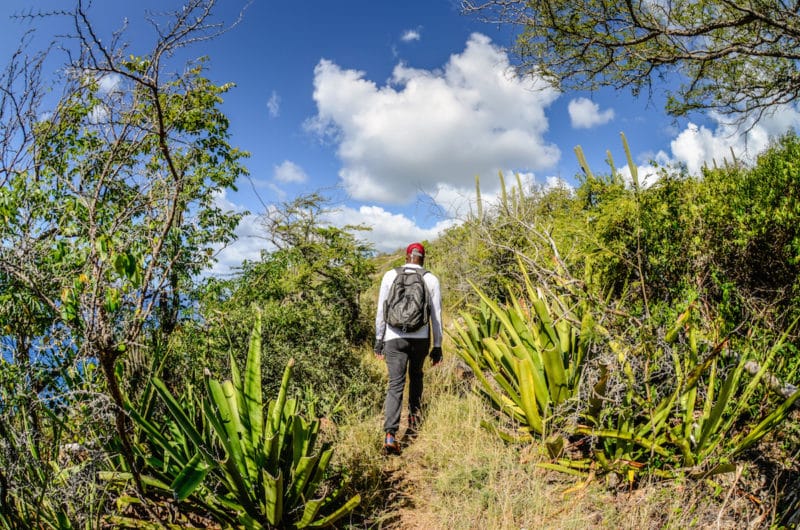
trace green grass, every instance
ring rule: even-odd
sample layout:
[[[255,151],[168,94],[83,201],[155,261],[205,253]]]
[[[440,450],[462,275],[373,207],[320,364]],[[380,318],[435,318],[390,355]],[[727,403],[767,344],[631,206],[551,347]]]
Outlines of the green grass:
[[[541,446],[536,444],[523,446],[508,445],[480,427],[481,420],[491,419],[492,413],[478,396],[469,391],[469,381],[458,380],[454,356],[449,356],[439,368],[426,368],[425,420],[417,438],[407,445],[399,457],[383,457],[380,453],[382,416],[376,410],[368,419],[354,417],[340,428],[336,453],[338,462],[349,470],[354,479],[353,488],[359,488],[363,500],[360,514],[351,520],[351,528],[424,529],[480,529],[515,530],[536,528],[585,530],[592,528],[702,528],[765,527],[772,521],[763,504],[752,501],[742,478],[736,481],[733,475],[725,476],[713,487],[701,482],[662,482],[641,486],[634,490],[614,490],[599,480],[584,482],[577,478],[535,467],[543,459]],[[384,368],[376,361],[375,370]]]

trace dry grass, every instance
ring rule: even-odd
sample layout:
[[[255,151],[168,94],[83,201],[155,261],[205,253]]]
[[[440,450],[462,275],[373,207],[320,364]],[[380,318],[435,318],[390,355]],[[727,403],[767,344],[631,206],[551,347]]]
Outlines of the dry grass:
[[[444,530],[479,529],[515,530],[539,528],[557,529],[646,528],[767,528],[772,515],[742,487],[741,477],[725,476],[714,489],[703,483],[656,483],[628,491],[612,491],[599,480],[583,482],[578,478],[540,469],[534,465],[543,459],[536,445],[525,447],[507,445],[479,425],[491,416],[484,402],[467,388],[470,383],[457,380],[454,359],[450,358],[439,368],[426,370],[426,400],[428,404],[423,425],[417,437],[409,442],[400,456],[387,458],[380,455],[381,417],[377,414],[367,422],[356,422],[342,429],[340,442],[337,446],[337,459],[350,470],[363,497],[361,521],[351,521],[351,527],[371,528]]]

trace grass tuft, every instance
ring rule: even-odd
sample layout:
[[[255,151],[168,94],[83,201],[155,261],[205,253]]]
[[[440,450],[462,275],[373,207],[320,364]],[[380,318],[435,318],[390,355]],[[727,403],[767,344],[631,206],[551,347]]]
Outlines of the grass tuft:
[[[379,411],[365,421],[354,417],[349,424],[342,427],[336,454],[339,462],[349,470],[363,499],[359,520],[351,519],[351,528],[421,529],[431,530],[474,529],[516,530],[537,528],[582,530],[598,528],[706,528],[761,527],[770,523],[761,506],[741,494],[741,482],[734,482],[734,476],[714,485],[688,481],[656,482],[632,490],[615,490],[598,481],[583,482],[579,479],[535,467],[545,458],[542,445],[509,445],[480,427],[481,420],[492,420],[492,413],[478,395],[463,390],[470,384],[456,376],[458,370],[454,358],[447,358],[439,368],[426,368],[424,421],[416,437],[407,440],[400,457],[381,456],[381,416]]]

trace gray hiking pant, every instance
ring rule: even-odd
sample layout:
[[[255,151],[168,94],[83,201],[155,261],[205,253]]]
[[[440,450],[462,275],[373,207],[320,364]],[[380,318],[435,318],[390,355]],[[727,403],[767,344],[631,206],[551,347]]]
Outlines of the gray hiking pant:
[[[409,383],[409,414],[420,414],[423,386],[423,365],[429,351],[430,339],[395,339],[385,342],[383,350],[388,370],[388,389],[385,401],[385,415],[384,432],[396,433],[399,428],[403,396],[407,372]]]

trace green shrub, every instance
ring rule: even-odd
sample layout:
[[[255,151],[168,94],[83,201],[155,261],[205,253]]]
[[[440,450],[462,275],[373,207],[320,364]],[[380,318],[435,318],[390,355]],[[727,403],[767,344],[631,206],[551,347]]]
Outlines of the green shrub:
[[[263,401],[261,370],[261,317],[259,312],[250,337],[245,372],[241,375],[231,359],[231,379],[220,382],[206,374],[204,394],[200,398],[190,389],[178,401],[159,378],[152,381],[153,388],[168,411],[168,416],[162,420],[152,417],[149,409],[141,411],[131,405],[129,412],[145,435],[137,448],[146,465],[143,481],[148,486],[164,492],[178,503],[185,503],[190,510],[197,510],[225,525],[243,525],[247,528],[312,527],[329,525],[355,508],[361,499],[358,495],[341,502],[342,487],[328,488],[328,467],[333,451],[328,442],[316,447],[320,424],[318,419],[307,420],[300,415],[298,401],[287,397],[288,385],[294,363],[290,360],[286,365],[276,399],[268,403]],[[116,524],[128,524],[127,518],[117,516],[111,521]],[[107,477],[116,480],[128,479],[130,474],[117,474]]]

